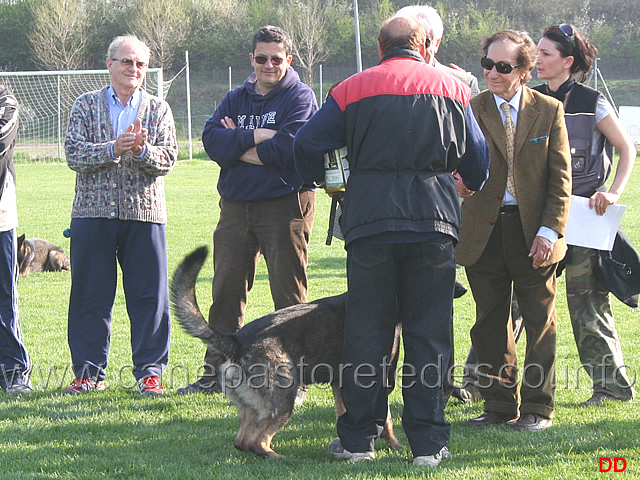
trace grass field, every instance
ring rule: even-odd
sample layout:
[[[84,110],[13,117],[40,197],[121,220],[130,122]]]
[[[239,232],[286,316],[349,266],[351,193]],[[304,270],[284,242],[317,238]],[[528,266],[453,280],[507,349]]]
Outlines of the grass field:
[[[608,477],[598,473],[599,457],[624,457],[627,463],[626,478],[640,478],[640,411],[636,403],[621,403],[586,409],[577,406],[591,394],[587,374],[581,373],[565,301],[563,278],[559,286],[557,410],[553,428],[540,433],[517,433],[505,427],[478,429],[467,426],[467,419],[481,413],[481,404],[462,405],[452,400],[445,411],[452,426],[450,448],[454,458],[433,471],[411,466],[409,450],[389,451],[380,443],[376,461],[352,465],[333,460],[325,447],[336,435],[331,393],[325,388],[311,387],[307,402],[295,412],[290,422],[274,439],[273,448],[290,459],[268,462],[232,448],[238,424],[236,410],[224,397],[198,395],[183,397],[174,394],[175,390],[196,378],[205,347],[173,324],[170,367],[164,381],[168,393],[158,398],[141,398],[135,391],[131,368],[128,320],[120,286],[115,303],[107,391],[75,398],[59,393],[72,379],[66,335],[66,319],[70,281],[69,273],[40,273],[21,278],[19,285],[21,316],[25,339],[34,364],[34,393],[20,398],[0,393],[0,478],[5,479],[250,479],[330,479],[343,478],[372,479],[452,478],[467,479],[588,479]],[[181,161],[166,179],[169,214],[167,229],[170,272],[187,252],[201,245],[210,245],[218,214],[217,168],[211,161]],[[75,175],[62,163],[32,163],[17,165],[20,226],[18,233],[44,238],[68,250],[70,241],[61,234],[68,227]],[[318,191],[309,269],[311,300],[345,291],[345,253],[340,242],[325,246],[329,198]],[[613,306],[627,364],[634,378],[640,363],[640,316],[615,299]],[[471,294],[455,301],[456,361],[462,365],[470,344],[468,332],[474,320]],[[636,173],[621,202],[629,206],[622,222],[634,243],[640,246],[640,182]],[[265,267],[262,261],[249,302],[248,318],[255,318],[272,310]],[[209,259],[196,285],[201,308],[209,306],[212,265]],[[407,444],[400,423],[402,396],[398,388],[392,393],[391,406],[400,440]],[[464,272],[459,269],[460,279],[465,283]]]

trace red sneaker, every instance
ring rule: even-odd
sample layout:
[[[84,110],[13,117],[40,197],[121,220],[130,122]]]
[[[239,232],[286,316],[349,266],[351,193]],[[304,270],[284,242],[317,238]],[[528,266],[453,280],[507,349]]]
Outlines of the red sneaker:
[[[139,389],[139,393],[143,395],[150,395],[163,394],[163,387],[158,376],[154,375],[150,375],[142,378],[138,380]]]
[[[64,393],[71,394],[80,394],[89,392],[94,391],[101,391],[105,389],[104,381],[93,381],[89,379],[85,378],[76,378],[64,391]]]

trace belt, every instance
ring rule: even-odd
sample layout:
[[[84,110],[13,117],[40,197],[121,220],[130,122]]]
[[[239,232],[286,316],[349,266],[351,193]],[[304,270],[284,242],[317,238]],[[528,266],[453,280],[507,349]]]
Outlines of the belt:
[[[509,214],[518,213],[519,211],[518,205],[502,205],[500,209],[500,214]]]

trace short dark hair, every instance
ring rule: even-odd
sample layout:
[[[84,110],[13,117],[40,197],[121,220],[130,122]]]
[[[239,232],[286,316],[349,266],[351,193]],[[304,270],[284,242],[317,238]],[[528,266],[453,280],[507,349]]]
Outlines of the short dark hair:
[[[598,52],[597,48],[579,31],[571,24],[572,35],[567,35],[561,30],[559,25],[553,25],[545,29],[542,36],[554,42],[560,53],[561,57],[565,58],[569,56],[574,56],[574,61],[569,72],[573,74],[581,73],[575,77],[580,81],[584,81],[592,67],[594,60],[597,56]]]
[[[425,43],[426,37],[425,29],[417,19],[413,17],[398,16],[387,19],[381,27],[378,35],[378,39],[382,53],[385,55],[396,49],[407,49],[419,52]]]
[[[289,34],[280,27],[270,25],[266,25],[259,29],[253,37],[252,46],[252,52],[255,52],[257,43],[281,43],[284,47],[286,54],[290,55],[292,51],[292,40]]]
[[[517,67],[522,69],[527,73],[523,79],[522,84],[526,84],[532,77],[531,72],[535,66],[537,58],[537,47],[527,32],[507,29],[499,31],[489,36],[484,38],[482,48],[483,54],[486,55],[491,44],[497,41],[510,41],[516,44],[518,50],[516,62],[521,66]]]

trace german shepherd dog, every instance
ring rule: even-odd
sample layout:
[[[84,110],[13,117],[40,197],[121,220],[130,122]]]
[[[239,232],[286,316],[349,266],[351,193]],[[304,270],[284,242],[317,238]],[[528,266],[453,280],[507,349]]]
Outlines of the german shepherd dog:
[[[251,452],[264,458],[281,456],[271,448],[272,437],[290,420],[298,390],[302,386],[317,383],[332,383],[337,416],[345,412],[340,394],[338,379],[343,341],[346,294],[320,299],[314,302],[287,307],[250,322],[234,334],[225,334],[209,326],[198,307],[195,292],[196,279],[208,253],[207,247],[200,247],[187,256],[174,273],[171,286],[171,298],[174,314],[188,333],[203,340],[208,347],[219,354],[220,362],[215,366],[223,393],[235,404],[239,411],[240,427],[233,444],[237,449]],[[402,448],[394,433],[389,412],[382,436],[392,448]],[[390,357],[395,359],[389,370],[388,388],[393,388],[400,328],[398,324],[394,351]]]
[[[26,239],[24,234],[18,237],[17,247],[18,245],[17,258],[19,269],[19,275],[24,276],[30,273],[41,272],[59,271],[64,272],[70,270],[70,260],[63,249],[45,240],[38,238],[34,238]]]

